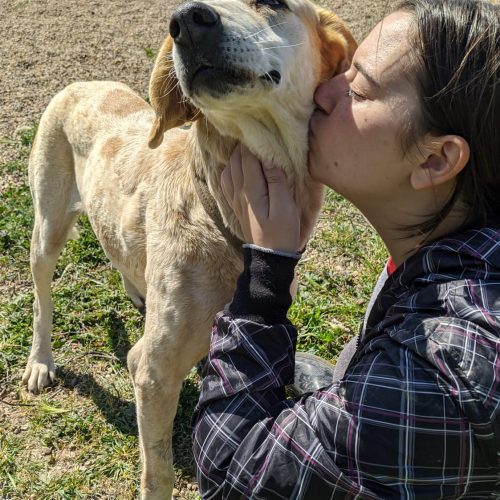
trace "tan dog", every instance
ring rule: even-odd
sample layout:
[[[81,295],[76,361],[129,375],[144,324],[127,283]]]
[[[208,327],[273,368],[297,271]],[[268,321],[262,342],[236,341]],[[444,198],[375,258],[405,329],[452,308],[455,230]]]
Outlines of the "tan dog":
[[[30,158],[29,172],[35,212],[31,252],[31,264],[35,288],[33,348],[22,381],[35,393],[54,381],[55,370],[50,341],[53,305],[50,288],[56,261],[79,215],[85,211],[105,252],[122,275],[126,291],[138,308],[147,305],[144,335],[128,354],[128,364],[135,388],[142,463],[141,493],[145,499],[170,498],[174,480],[171,447],[172,426],[182,382],[191,367],[207,353],[213,315],[230,300],[242,265],[239,241],[241,230],[222,194],[219,178],[238,140],[246,144],[253,152],[282,166],[301,206],[303,226],[312,228],[322,201],[323,189],[308,181],[307,162],[308,119],[313,109],[313,93],[317,85],[345,68],[355,49],[354,40],[338,18],[305,0],[208,0],[185,4],[175,12],[151,78],[150,93],[152,108],[123,84],[108,82],[75,83],[54,97],[42,117]],[[191,127],[174,128],[191,121]]]

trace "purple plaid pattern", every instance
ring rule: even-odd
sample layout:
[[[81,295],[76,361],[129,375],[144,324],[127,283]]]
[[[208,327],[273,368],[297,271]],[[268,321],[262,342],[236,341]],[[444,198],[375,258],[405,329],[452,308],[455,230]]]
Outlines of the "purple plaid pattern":
[[[296,332],[290,324],[266,325],[221,313],[215,318],[210,354],[195,419],[193,448],[198,468],[199,485],[203,498],[258,499],[414,498],[419,499],[500,498],[500,385],[500,230],[485,229],[471,231],[424,247],[391,275],[381,292],[368,319],[365,334],[344,378],[335,384],[295,400],[286,399],[283,387],[292,381]]]

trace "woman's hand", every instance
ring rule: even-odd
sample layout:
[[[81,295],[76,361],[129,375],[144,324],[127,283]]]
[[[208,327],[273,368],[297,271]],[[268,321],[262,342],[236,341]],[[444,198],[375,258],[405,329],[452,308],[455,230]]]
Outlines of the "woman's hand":
[[[222,188],[225,196],[239,220],[246,242],[271,249],[292,252],[299,251],[300,235],[300,213],[289,188],[283,171],[272,164],[265,162],[261,163],[244,145],[237,146],[230,159],[230,163],[224,170],[221,177]]]

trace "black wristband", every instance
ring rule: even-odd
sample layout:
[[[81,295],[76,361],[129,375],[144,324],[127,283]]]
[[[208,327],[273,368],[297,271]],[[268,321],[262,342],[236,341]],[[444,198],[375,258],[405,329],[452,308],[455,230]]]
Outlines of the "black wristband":
[[[290,293],[290,287],[294,277],[294,272],[298,259],[267,252],[252,248],[244,248],[244,269],[237,281],[237,288],[231,303],[226,306],[225,312],[235,317],[265,324],[289,324],[287,313],[292,301]]]

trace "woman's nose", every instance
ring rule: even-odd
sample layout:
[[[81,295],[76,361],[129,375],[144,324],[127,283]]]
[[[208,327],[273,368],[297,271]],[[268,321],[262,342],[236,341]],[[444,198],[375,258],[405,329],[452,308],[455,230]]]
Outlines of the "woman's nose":
[[[330,114],[333,110],[338,100],[342,93],[342,88],[345,87],[345,78],[344,74],[340,74],[323,83],[317,87],[314,96],[314,100],[318,108],[322,109],[325,113]]]

